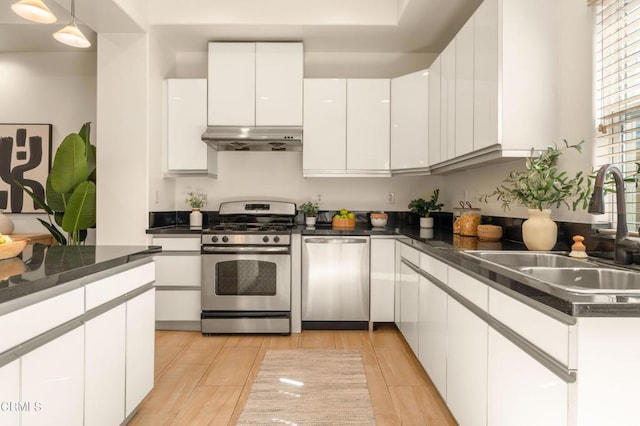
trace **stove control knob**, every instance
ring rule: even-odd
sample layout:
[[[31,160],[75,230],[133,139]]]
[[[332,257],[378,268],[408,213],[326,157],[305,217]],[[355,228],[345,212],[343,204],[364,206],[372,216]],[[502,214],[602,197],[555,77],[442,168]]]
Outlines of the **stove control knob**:
[[[280,240],[279,236],[275,236],[273,241],[276,243],[278,243]]]
[[[262,238],[263,242],[267,243],[269,241],[269,237],[267,236],[265,236]]]
[[[229,238],[227,236],[223,236],[222,239],[223,242],[225,243],[229,241]]]
[[[212,242],[214,243],[218,242],[218,238],[217,236],[213,236],[212,238]]]

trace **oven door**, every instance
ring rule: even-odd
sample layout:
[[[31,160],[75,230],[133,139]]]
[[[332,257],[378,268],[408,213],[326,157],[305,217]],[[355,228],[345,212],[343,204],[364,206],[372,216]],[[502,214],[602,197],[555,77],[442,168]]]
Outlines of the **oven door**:
[[[291,265],[290,254],[202,254],[202,311],[290,311],[291,289]]]

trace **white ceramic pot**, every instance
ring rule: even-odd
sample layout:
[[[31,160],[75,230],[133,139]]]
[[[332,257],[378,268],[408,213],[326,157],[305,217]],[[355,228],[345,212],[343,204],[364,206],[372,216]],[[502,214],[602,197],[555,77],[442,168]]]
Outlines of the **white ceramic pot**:
[[[306,217],[305,220],[306,225],[309,226],[315,226],[316,224],[316,217]]]
[[[189,217],[190,229],[196,229],[194,230],[202,229],[202,214],[200,210],[194,208],[190,214]]]
[[[433,217],[421,217],[420,220],[420,228],[433,228],[434,224]]]
[[[4,214],[2,210],[0,210],[0,234],[8,235],[12,234],[15,228],[13,223],[11,219],[9,217]]]
[[[550,219],[551,209],[540,210],[536,209],[528,209],[529,218],[522,223],[522,232],[523,242],[529,250],[536,251],[545,251],[553,249],[557,240],[557,225],[554,221]]]

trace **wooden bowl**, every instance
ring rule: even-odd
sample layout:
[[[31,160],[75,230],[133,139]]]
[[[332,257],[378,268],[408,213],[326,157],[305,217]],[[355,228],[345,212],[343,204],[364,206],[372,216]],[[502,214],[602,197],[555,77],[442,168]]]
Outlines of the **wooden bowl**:
[[[0,280],[6,279],[12,276],[19,275],[26,271],[26,266],[23,261],[14,257],[9,259],[0,260]]]
[[[499,241],[502,237],[503,230],[500,226],[494,225],[478,225],[477,230],[477,235],[479,240],[484,241]]]
[[[333,218],[332,221],[332,227],[338,229],[354,229],[356,224],[356,222],[355,218]]]
[[[10,243],[0,244],[0,260],[14,257],[21,253],[27,244],[27,239],[15,239]]]

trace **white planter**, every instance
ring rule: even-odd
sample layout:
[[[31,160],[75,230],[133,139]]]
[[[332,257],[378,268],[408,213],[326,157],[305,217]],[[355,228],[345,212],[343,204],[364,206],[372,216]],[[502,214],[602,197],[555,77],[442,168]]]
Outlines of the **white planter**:
[[[433,228],[434,224],[433,217],[421,217],[420,220],[420,228]]]
[[[194,208],[190,214],[189,219],[190,225],[190,229],[196,229],[194,230],[202,229],[202,214],[199,209]]]
[[[554,221],[550,219],[551,209],[540,210],[536,209],[528,209],[529,218],[522,223],[522,232],[523,242],[529,250],[536,251],[545,251],[553,249],[557,240],[557,225]]]
[[[317,217],[306,217],[305,220],[306,225],[309,226],[315,226]]]

